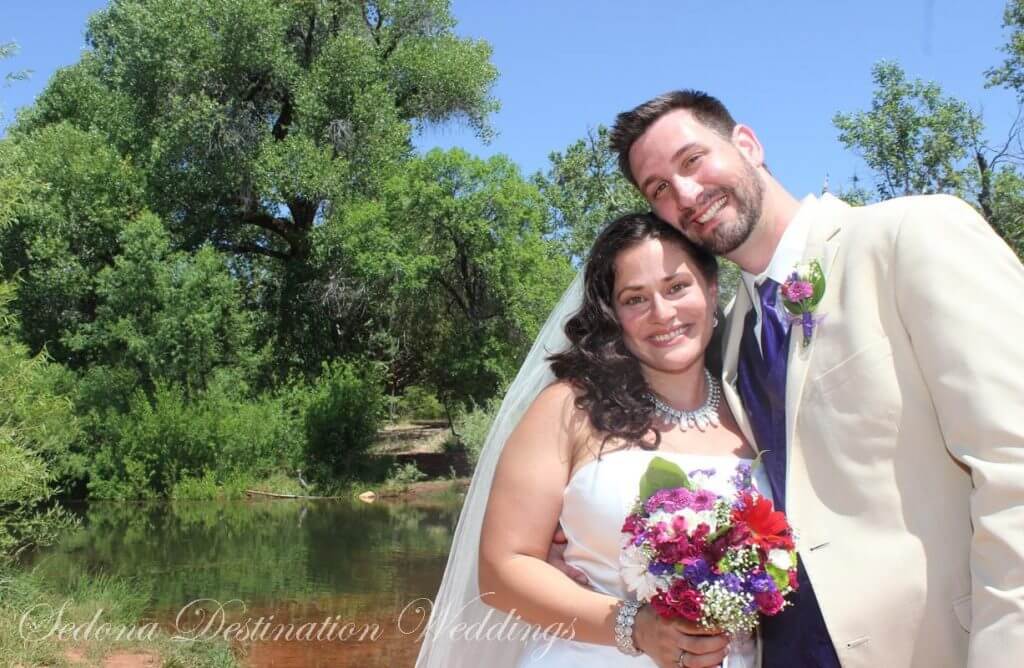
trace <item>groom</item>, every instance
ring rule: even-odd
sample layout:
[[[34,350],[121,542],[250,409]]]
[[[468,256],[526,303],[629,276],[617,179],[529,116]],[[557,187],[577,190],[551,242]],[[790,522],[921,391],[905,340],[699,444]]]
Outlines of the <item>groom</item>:
[[[1018,667],[1024,664],[1024,333],[1024,268],[972,207],[950,196],[907,197],[855,208],[829,196],[796,200],[767,170],[764,149],[751,128],[736,123],[718,99],[696,91],[675,91],[649,101],[618,117],[610,138],[624,175],[641,191],[655,212],[693,241],[739,264],[744,278],[725,326],[724,393],[742,429],[762,455],[777,505],[785,509],[800,536],[801,588],[795,605],[763,625],[763,668],[830,667]],[[778,290],[800,263],[820,264],[826,285],[810,332],[791,322]]]

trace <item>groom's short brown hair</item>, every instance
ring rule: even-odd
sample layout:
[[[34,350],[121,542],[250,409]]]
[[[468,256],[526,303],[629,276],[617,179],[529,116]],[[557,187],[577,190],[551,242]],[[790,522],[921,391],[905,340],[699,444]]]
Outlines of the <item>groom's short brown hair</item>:
[[[610,146],[617,154],[619,167],[623,175],[636,187],[637,184],[629,164],[629,152],[634,142],[647,131],[651,125],[667,113],[680,109],[689,110],[699,122],[729,140],[736,122],[727,109],[718,99],[702,91],[690,90],[678,90],[666,93],[645,102],[631,110],[618,114],[610,134]]]

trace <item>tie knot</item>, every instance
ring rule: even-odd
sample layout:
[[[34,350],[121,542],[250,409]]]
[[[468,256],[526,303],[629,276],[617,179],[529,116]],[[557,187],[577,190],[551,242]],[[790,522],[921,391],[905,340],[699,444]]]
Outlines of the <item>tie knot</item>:
[[[771,278],[767,278],[757,287],[762,305],[774,309],[777,299],[779,284]]]

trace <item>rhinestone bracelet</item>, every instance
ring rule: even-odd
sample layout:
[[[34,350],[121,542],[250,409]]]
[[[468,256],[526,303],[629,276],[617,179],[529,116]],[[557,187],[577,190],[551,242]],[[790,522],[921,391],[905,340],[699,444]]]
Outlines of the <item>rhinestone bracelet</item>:
[[[633,628],[636,614],[643,604],[637,601],[622,601],[619,606],[614,630],[617,648],[623,653],[630,656],[638,656],[644,653],[635,646],[633,640]]]

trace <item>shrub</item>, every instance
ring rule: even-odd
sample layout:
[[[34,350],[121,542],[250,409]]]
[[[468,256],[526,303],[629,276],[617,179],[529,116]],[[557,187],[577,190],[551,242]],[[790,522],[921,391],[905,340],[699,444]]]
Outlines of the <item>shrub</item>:
[[[366,452],[374,441],[385,412],[382,366],[375,363],[343,361],[323,364],[321,376],[311,390],[305,413],[306,455],[311,468],[320,476],[346,477],[357,473],[363,465]]]
[[[390,489],[403,492],[408,490],[411,485],[427,478],[427,475],[418,468],[415,463],[410,461],[402,465],[395,463],[389,471],[385,481],[385,486]]]
[[[471,466],[475,468],[490,428],[501,404],[501,399],[496,397],[489,399],[481,406],[473,405],[469,410],[460,412],[455,421],[455,431],[458,436],[460,443],[466,450]]]
[[[56,492],[57,474],[74,469],[77,460],[70,447],[78,437],[78,424],[71,409],[71,402],[63,393],[66,373],[42,354],[31,358],[26,347],[15,340],[12,331],[17,324],[6,309],[15,292],[11,283],[0,283],[0,425],[0,564],[14,552],[30,545],[51,542],[59,531],[70,524],[70,517],[57,506],[44,513],[39,510]]]
[[[281,467],[292,467],[300,457],[302,446],[299,422],[282,397],[267,396],[250,399],[240,395],[233,385],[230,374],[226,374],[193,399],[187,398],[185,390],[178,384],[158,384],[151,397],[139,389],[132,395],[127,412],[121,414],[109,411],[94,421],[97,431],[105,436],[95,452],[89,486],[91,495],[97,498],[147,498],[166,495],[185,479],[205,479],[207,485],[214,482],[221,485],[234,481],[240,472],[257,478]],[[180,492],[196,492],[195,483],[188,483]]]
[[[413,385],[406,387],[399,404],[399,415],[404,419],[434,420],[443,418],[445,414],[444,407],[433,392],[421,386]]]

